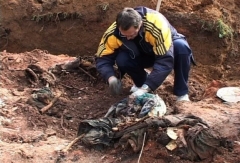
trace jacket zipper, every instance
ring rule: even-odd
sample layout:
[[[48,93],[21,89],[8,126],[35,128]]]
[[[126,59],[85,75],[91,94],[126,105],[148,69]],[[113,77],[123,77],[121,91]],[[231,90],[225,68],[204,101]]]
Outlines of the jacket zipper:
[[[148,53],[142,45],[141,43],[143,39],[143,37],[141,33],[139,33],[139,34],[141,38],[139,42],[139,44],[144,52],[147,54]]]
[[[131,51],[133,55],[130,55],[131,59],[135,59],[135,55],[133,50],[129,48],[126,44],[125,45],[123,41],[122,40],[123,45],[129,50]]]

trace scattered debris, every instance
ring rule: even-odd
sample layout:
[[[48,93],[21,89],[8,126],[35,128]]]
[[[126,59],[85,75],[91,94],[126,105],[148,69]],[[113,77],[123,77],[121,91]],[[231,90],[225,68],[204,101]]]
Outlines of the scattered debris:
[[[167,149],[174,152],[182,158],[194,161],[199,161],[211,157],[214,153],[221,145],[221,143],[224,139],[219,136],[218,132],[208,126],[209,125],[200,118],[193,115],[184,115],[180,114],[163,116],[156,116],[150,117],[147,113],[149,112],[155,107],[154,103],[149,107],[148,112],[143,115],[144,120],[138,121],[138,115],[149,101],[140,96],[135,101],[130,99],[131,105],[127,99],[121,100],[120,102],[111,107],[105,116],[106,117],[92,120],[85,120],[80,123],[77,135],[83,135],[81,139],[85,145],[92,146],[99,144],[109,146],[116,143],[115,147],[120,146],[123,148],[130,144],[134,152],[139,152],[144,145],[145,139],[145,135],[148,129],[155,129],[162,128],[162,130],[158,130],[158,132],[166,132],[165,136],[169,137],[168,142],[166,142],[167,139],[160,139],[157,141],[161,144],[166,144]],[[151,97],[146,95],[143,97]],[[133,121],[137,121],[138,123],[134,123]],[[138,107],[135,106],[137,102]]]
[[[52,86],[55,85],[56,79],[55,75],[49,71],[45,70],[38,65],[36,64],[31,64],[30,66],[29,64],[25,71],[27,79],[28,79],[31,84],[38,85],[41,80],[44,85],[49,84]]]

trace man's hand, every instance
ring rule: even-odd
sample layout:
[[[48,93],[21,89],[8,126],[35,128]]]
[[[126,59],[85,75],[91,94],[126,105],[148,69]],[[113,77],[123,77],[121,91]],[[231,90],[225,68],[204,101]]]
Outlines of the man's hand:
[[[147,93],[147,91],[143,89],[139,89],[130,95],[133,95],[131,96],[137,97],[143,95],[145,93]]]
[[[133,93],[131,95],[135,97],[143,95],[143,94],[151,91],[151,89],[147,86],[149,85],[143,84],[143,86]]]
[[[119,95],[122,91],[122,85],[121,81],[114,76],[111,76],[108,80],[110,90],[112,95]]]

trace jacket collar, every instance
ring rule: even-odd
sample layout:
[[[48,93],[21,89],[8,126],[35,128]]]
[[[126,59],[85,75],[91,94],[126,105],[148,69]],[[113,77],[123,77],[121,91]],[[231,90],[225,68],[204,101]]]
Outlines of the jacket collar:
[[[114,33],[117,38],[121,40],[126,37],[124,36],[123,36],[118,28],[117,27]],[[138,35],[140,35],[142,38],[144,35],[144,26],[143,23],[139,30]]]

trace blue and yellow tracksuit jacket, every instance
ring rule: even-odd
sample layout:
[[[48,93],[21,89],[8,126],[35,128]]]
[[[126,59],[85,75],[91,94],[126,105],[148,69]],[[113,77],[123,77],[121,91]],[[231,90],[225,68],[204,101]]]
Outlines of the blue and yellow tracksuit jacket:
[[[172,69],[174,60],[173,58],[172,37],[172,30],[171,26],[165,17],[160,13],[154,10],[144,7],[138,7],[134,9],[142,16],[143,24],[140,30],[139,29],[139,34],[142,38],[139,43],[146,53],[154,53],[156,57],[155,62],[153,66],[153,70],[147,78],[145,83],[153,90],[157,89],[160,86]],[[115,63],[115,59],[112,54],[114,54],[116,50],[121,49],[129,50],[129,53],[133,59],[134,58],[139,55],[131,44],[128,39],[123,39],[119,30],[116,25],[115,21],[107,30],[104,34],[99,45],[96,55],[97,56],[96,65],[98,70],[104,78],[106,80],[111,76],[115,75],[113,67]]]

